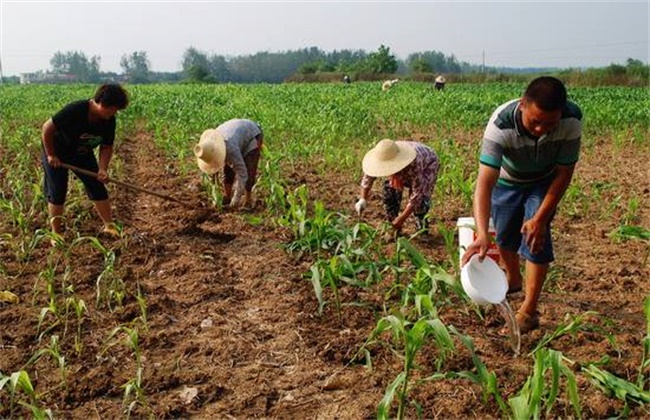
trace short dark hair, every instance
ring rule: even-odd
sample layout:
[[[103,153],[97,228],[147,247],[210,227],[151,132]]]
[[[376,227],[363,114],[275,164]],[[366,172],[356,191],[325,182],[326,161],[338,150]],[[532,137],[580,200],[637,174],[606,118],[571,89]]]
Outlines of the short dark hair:
[[[564,108],[567,102],[567,91],[562,81],[554,77],[547,76],[543,76],[537,78],[530,82],[524,93],[524,98],[529,101],[535,104],[542,110],[547,112],[560,110]]]
[[[128,94],[122,86],[118,84],[109,84],[102,84],[97,90],[93,98],[95,102],[108,107],[116,107],[121,110],[127,108],[129,101]]]

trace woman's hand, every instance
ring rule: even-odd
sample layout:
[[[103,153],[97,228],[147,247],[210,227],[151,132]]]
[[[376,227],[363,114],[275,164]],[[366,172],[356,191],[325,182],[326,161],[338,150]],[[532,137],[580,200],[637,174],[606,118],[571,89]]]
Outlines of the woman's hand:
[[[106,169],[101,169],[101,167],[98,171],[97,176],[97,180],[105,184],[106,183],[109,181],[109,177]]]
[[[54,168],[58,168],[61,166],[61,162],[59,158],[55,155],[47,155],[47,160],[49,165]]]

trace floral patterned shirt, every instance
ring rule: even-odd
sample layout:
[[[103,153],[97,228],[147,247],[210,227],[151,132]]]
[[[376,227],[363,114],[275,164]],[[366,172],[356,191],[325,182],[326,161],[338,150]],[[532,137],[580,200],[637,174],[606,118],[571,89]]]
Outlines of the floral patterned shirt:
[[[409,202],[413,207],[417,208],[424,198],[430,198],[436,183],[439,169],[439,159],[433,150],[424,144],[413,141],[396,141],[400,146],[405,145],[412,147],[416,150],[416,159],[399,172],[389,177],[389,179],[396,181],[391,183],[394,188],[401,190],[405,187],[410,189]],[[362,189],[369,189],[371,188],[375,178],[365,174],[364,175],[361,182]],[[394,186],[402,184],[400,188]]]

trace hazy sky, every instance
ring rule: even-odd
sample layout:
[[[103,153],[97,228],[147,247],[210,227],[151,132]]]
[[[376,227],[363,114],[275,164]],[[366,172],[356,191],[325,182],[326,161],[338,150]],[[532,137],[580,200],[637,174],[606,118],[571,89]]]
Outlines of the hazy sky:
[[[630,57],[649,63],[649,1],[578,1],[574,2],[486,1],[463,2],[311,1],[259,1],[255,2],[181,1],[58,1],[0,0],[0,59],[4,76],[50,69],[50,60],[56,51],[83,51],[87,57],[101,56],[101,70],[121,72],[119,61],[122,56],[137,51],[146,51],[153,71],[180,71],[183,52],[191,46],[205,53],[229,56],[292,50],[315,46],[325,51],[346,49],[376,51],[381,44],[387,45],[398,58],[405,59],[410,53],[435,50],[474,64],[516,67],[563,67],[606,66],[613,63],[622,64]]]

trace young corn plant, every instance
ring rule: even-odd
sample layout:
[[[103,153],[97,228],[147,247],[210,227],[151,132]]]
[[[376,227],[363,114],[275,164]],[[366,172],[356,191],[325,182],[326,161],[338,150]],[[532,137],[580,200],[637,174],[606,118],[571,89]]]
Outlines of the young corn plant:
[[[67,388],[66,370],[66,365],[65,358],[61,351],[59,344],[59,338],[56,334],[50,337],[50,344],[45,348],[38,350],[27,362],[23,368],[24,369],[33,365],[44,356],[49,356],[54,361],[55,361],[59,369],[61,376],[61,385],[65,388]]]
[[[445,227],[443,223],[438,223],[438,233],[442,236],[444,243],[445,249],[449,257],[449,266],[457,272],[460,263],[459,260],[459,254],[458,249],[456,243],[456,229],[454,228],[449,229]]]
[[[609,397],[614,397],[624,402],[625,406],[623,411],[622,416],[627,417],[629,409],[629,403],[633,403],[641,405],[650,403],[650,392],[644,389],[636,384],[619,377],[605,370],[603,370],[593,364],[589,364],[581,370],[587,374],[592,383],[600,389]]]
[[[621,415],[625,417],[628,415],[630,403],[641,405],[650,403],[650,391],[647,390],[647,381],[645,373],[650,367],[650,294],[644,301],[644,312],[646,319],[646,335],[642,342],[642,357],[636,382],[635,383],[619,377],[605,370],[601,369],[592,362],[581,369],[587,374],[592,383],[600,389],[609,397],[614,397],[624,402],[624,409]]]
[[[15,405],[17,393],[26,395],[27,401],[19,397],[18,404],[30,410],[34,419],[53,419],[52,410],[39,407],[38,396],[36,392],[28,373],[24,370],[20,370],[8,376],[3,375],[0,371],[0,391],[8,387],[10,398],[8,413],[8,418],[13,418],[16,416]],[[3,412],[3,408],[0,404],[0,412]]]
[[[59,303],[59,298],[56,289],[56,275],[55,270],[51,267],[49,267],[40,273],[38,277],[44,277],[46,281],[46,287],[48,298],[48,302],[47,306],[41,308],[38,319],[37,332],[37,336],[39,340],[48,332],[60,325],[64,320],[63,311]],[[47,326],[41,333],[41,327],[45,326],[46,324]],[[53,318],[47,325],[46,322],[49,318]]]
[[[505,414],[509,412],[508,408],[499,390],[497,376],[493,371],[489,371],[485,365],[476,353],[472,339],[468,336],[462,334],[454,327],[450,325],[449,330],[460,339],[463,344],[470,352],[472,360],[476,370],[475,371],[463,371],[453,373],[457,377],[467,379],[481,386],[483,393],[483,402],[487,403],[491,395],[496,402],[501,412]]]
[[[571,335],[573,338],[579,331],[596,332],[604,334],[615,349],[618,347],[616,343],[614,335],[605,329],[589,321],[589,319],[599,314],[594,311],[588,311],[580,315],[572,316],[568,313],[565,317],[565,322],[557,327],[553,332],[545,334],[537,345],[528,355],[532,355],[541,349],[547,346],[553,341],[565,335]]]
[[[111,331],[108,338],[109,343],[118,333],[125,332],[125,339],[124,343],[133,353],[135,357],[136,369],[134,376],[121,386],[124,388],[123,403],[127,418],[129,418],[134,408],[139,405],[149,412],[151,411],[146,398],[143,385],[143,376],[144,366],[142,362],[142,358],[141,349],[139,345],[139,331],[137,327],[131,328],[123,326],[118,326]],[[113,342],[108,344],[98,356],[100,359],[106,351],[111,347],[117,343]]]
[[[549,417],[560,392],[560,380],[562,376],[566,379],[568,399],[573,409],[576,418],[581,418],[581,410],[577,383],[574,373],[563,361],[569,361],[559,351],[542,348],[533,355],[535,361],[532,375],[530,375],[517,395],[509,399],[508,403],[512,410],[513,419],[521,419],[540,418],[543,412],[545,417]]]
[[[629,240],[639,240],[646,243],[647,249],[642,265],[646,265],[650,256],[650,229],[634,225],[627,225],[625,224],[620,226],[613,231],[609,233],[609,237],[618,242],[623,242]]]
[[[148,329],[147,305],[146,297],[141,293],[140,283],[137,286],[137,293],[135,297],[140,311],[140,315],[139,319],[141,320],[145,333]]]
[[[87,312],[87,308],[84,300],[75,296],[71,296],[66,299],[66,314],[70,312],[70,308],[72,308],[76,317],[76,322],[75,341],[74,346],[77,356],[81,355],[83,349],[82,332],[82,327],[85,316]],[[67,330],[67,316],[66,319],[66,325],[65,329]]]
[[[449,356],[455,349],[453,341],[446,326],[437,318],[422,317],[415,322],[409,322],[401,314],[385,316],[379,320],[375,328],[366,342],[359,351],[366,353],[366,360],[370,360],[369,346],[379,341],[379,337],[385,332],[390,331],[393,337],[391,351],[403,360],[403,369],[387,388],[384,395],[377,408],[377,418],[382,419],[394,418],[403,419],[408,405],[408,396],[413,387],[411,383],[413,370],[417,369],[416,358],[419,351],[431,336],[438,351],[438,357],[436,361],[436,369],[439,370]],[[393,403],[397,397],[397,416],[391,416]]]
[[[459,296],[463,299],[467,299],[461,289],[462,287],[456,279],[445,271],[442,267],[429,264],[425,257],[405,238],[399,238],[397,245],[397,254],[404,254],[416,272],[411,277],[412,280],[403,288],[402,297],[402,307],[406,308],[410,307],[410,302],[413,301],[421,305],[415,305],[421,315],[422,304],[429,303],[435,301],[438,306],[447,303],[451,303],[451,296]],[[437,316],[437,308],[432,305],[427,308],[433,316]]]
[[[115,303],[117,307],[121,307],[126,293],[125,286],[116,269],[117,256],[115,250],[104,246],[96,237],[87,236],[78,238],[72,243],[76,245],[87,242],[95,249],[101,253],[103,257],[103,265],[102,270],[96,280],[96,306],[99,308],[103,301],[111,312],[114,310],[113,304]]]

